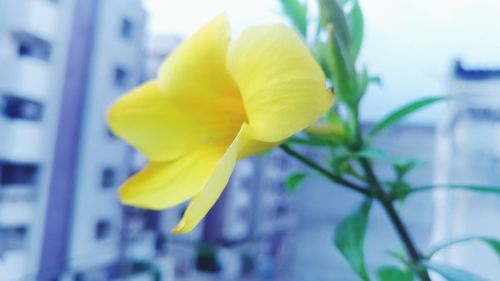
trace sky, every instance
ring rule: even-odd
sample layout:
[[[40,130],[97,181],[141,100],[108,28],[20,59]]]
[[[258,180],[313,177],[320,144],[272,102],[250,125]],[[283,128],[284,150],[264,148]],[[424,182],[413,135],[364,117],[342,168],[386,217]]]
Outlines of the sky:
[[[383,82],[381,87],[372,86],[363,103],[363,118],[368,121],[373,121],[400,105],[410,101],[427,96],[450,94],[450,71],[453,60],[459,58],[471,66],[500,67],[500,0],[360,0],[365,16],[366,29],[360,62],[366,64],[370,72],[381,77]],[[233,30],[240,30],[246,26],[261,23],[283,21],[278,0],[144,0],[149,14],[149,26],[151,34],[178,34],[185,37],[192,33],[205,23],[223,11],[227,11]],[[436,107],[419,114],[411,120],[420,123],[433,123],[439,119],[440,108]]]

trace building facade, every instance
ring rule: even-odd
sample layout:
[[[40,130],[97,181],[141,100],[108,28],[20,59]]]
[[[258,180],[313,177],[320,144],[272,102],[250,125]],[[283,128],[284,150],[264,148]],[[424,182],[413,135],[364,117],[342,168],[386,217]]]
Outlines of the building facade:
[[[19,1],[1,0],[0,5],[0,76],[0,171],[1,176],[0,183],[0,233],[3,247],[2,251],[4,259],[0,263],[0,275],[7,280],[11,278],[34,278],[38,270],[38,256],[40,248],[43,216],[38,216],[45,208],[44,199],[49,188],[48,184],[57,124],[57,115],[61,94],[67,50],[69,27],[63,24],[72,18],[73,3],[69,1],[37,1],[23,0]]]
[[[54,280],[65,277],[73,280],[113,280],[123,275],[120,266],[122,254],[122,208],[117,199],[116,186],[128,176],[130,149],[110,133],[105,124],[106,109],[115,99],[138,83],[142,77],[142,48],[145,13],[139,0],[0,0],[0,125],[0,245],[0,275],[2,280]]]
[[[490,186],[500,186],[500,181],[498,177],[500,158],[500,68],[471,67],[458,60],[453,66],[449,84],[449,91],[454,97],[453,101],[448,104],[438,131],[437,144],[438,148],[435,183],[468,184]],[[474,236],[491,237],[496,239],[500,238],[500,225],[497,218],[500,210],[500,199],[496,196],[489,196],[485,194],[458,190],[443,190],[435,191],[436,211],[436,219],[434,231],[434,241],[439,242],[457,237]],[[460,268],[466,269],[492,281],[500,276],[500,270],[494,251],[473,243],[461,243],[442,252],[440,258],[444,261]],[[471,251],[476,254],[470,256]]]

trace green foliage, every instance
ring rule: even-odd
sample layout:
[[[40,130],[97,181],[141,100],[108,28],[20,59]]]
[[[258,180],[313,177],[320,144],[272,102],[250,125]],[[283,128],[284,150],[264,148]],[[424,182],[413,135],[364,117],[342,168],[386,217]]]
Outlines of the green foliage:
[[[465,236],[467,237],[463,237],[455,239],[450,240],[440,244],[431,249],[428,255],[429,259],[430,258],[435,254],[441,250],[454,245],[470,241],[479,241],[484,243],[492,249],[497,255],[500,259],[500,240],[495,239],[490,237],[476,236]]]
[[[285,186],[287,189],[289,193],[294,193],[302,182],[303,182],[308,175],[307,173],[299,172],[289,175],[285,182]]]
[[[318,41],[315,45],[313,50],[313,54],[316,59],[320,65],[326,77],[332,77],[331,69],[333,68],[333,61],[330,55],[330,49],[328,44]]]
[[[352,213],[345,218],[338,226],[334,235],[334,241],[337,248],[347,260],[353,269],[364,281],[370,280],[366,268],[364,258],[364,241],[367,228],[369,213],[372,204],[371,200],[366,200]]]
[[[401,159],[392,163],[395,171],[397,175],[397,177],[401,178],[403,177],[411,171],[416,168],[425,164],[426,164],[426,162],[419,159],[410,158],[406,159]]]
[[[288,16],[292,22],[298,32],[305,38],[307,37],[307,27],[308,23],[307,18],[307,6],[306,2],[302,3],[298,0],[279,0],[282,6],[284,11]]]
[[[408,116],[413,113],[437,102],[442,101],[447,99],[446,97],[438,96],[436,97],[429,97],[420,99],[416,101],[412,102],[397,109],[385,117],[374,126],[369,132],[369,136],[373,137],[385,129],[395,124]]]
[[[321,26],[328,35],[328,39],[326,43],[326,52],[330,54],[325,60],[335,88],[335,93],[340,100],[344,102],[352,109],[356,107],[363,93],[359,91],[358,80],[355,67],[355,62],[360,46],[355,45],[352,40],[353,36],[351,29],[349,26],[349,20],[343,10],[343,6],[334,0],[320,0],[320,18]],[[362,18],[361,13],[356,15]],[[359,37],[362,37],[362,33]]]
[[[360,6],[358,0],[344,0],[340,1],[332,0],[319,0],[321,16],[320,21],[322,27],[326,27],[330,24],[332,24],[335,31],[332,38],[336,37],[338,44],[342,44],[342,48],[345,48],[347,54],[351,60],[355,61],[359,54],[362,44],[364,32],[364,23],[363,14]]]
[[[345,6],[350,6],[350,10],[346,14],[348,22],[352,37],[352,50],[354,58],[357,58],[361,49],[363,39],[364,31],[364,23],[363,14],[360,6],[358,0],[351,0],[346,2]]]
[[[316,126],[315,131],[308,127],[304,133],[289,139],[287,145],[305,145],[310,147],[327,149],[330,155],[328,168],[288,148],[284,149],[291,155],[322,174],[334,183],[358,192],[368,198],[338,225],[333,238],[336,246],[363,281],[371,280],[366,268],[364,256],[364,243],[372,200],[382,202],[382,206],[389,214],[389,218],[396,229],[405,247],[401,254],[392,254],[402,263],[402,267],[384,266],[377,270],[377,280],[382,281],[410,281],[417,277],[423,281],[430,281],[427,269],[434,271],[450,281],[475,281],[484,279],[467,272],[444,265],[429,263],[428,259],[420,257],[419,250],[407,235],[408,231],[394,207],[395,200],[403,202],[406,197],[414,193],[439,188],[460,189],[500,195],[500,187],[476,185],[448,184],[413,187],[407,180],[406,175],[424,163],[418,159],[389,155],[383,150],[373,146],[371,142],[379,133],[391,127],[416,112],[449,98],[437,96],[423,98],[402,106],[389,113],[372,127],[366,136],[362,133],[359,118],[360,103],[371,83],[381,84],[381,78],[370,75],[366,66],[357,62],[362,45],[364,30],[364,19],[358,0],[319,0],[320,16],[316,23],[307,18],[307,5],[299,0],[280,0],[284,11],[297,30],[306,38],[308,25],[317,27],[315,40],[311,48],[313,54],[331,83],[336,97],[334,106],[320,122],[322,126],[339,129],[337,134],[327,134]],[[471,237],[464,240],[447,242],[437,246],[430,252],[429,257],[443,248],[469,240],[479,240],[490,246],[500,256],[500,241],[491,238],[479,237]],[[295,192],[307,175],[301,172],[290,175],[285,182],[287,190],[291,193]],[[394,178],[380,180],[373,166],[374,162],[381,162],[393,168]]]
[[[429,269],[436,272],[444,278],[449,281],[488,281],[485,279],[469,272],[449,266],[427,262],[423,265]]]
[[[390,266],[383,266],[377,270],[377,276],[379,281],[412,281],[413,279],[413,274],[411,271],[399,268],[400,267]]]
[[[498,186],[477,185],[457,184],[434,184],[436,185],[431,185],[415,187],[410,190],[408,190],[408,193],[414,193],[433,190],[439,188],[453,189],[464,190],[482,193],[489,193],[495,195],[500,195],[500,187]]]

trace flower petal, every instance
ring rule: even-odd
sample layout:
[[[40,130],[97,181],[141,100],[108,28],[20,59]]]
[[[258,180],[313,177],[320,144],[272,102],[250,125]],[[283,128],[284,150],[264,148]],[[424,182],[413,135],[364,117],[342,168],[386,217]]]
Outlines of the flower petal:
[[[242,124],[244,117],[236,117],[244,114],[243,110],[234,105],[231,100],[223,99],[208,101],[196,99],[190,101],[168,96],[161,91],[154,80],[140,86],[118,100],[110,109],[108,113],[108,123],[112,131],[144,154],[152,161],[169,161],[177,158],[203,145],[213,145],[227,147],[232,141]]]
[[[238,151],[238,159],[242,159],[255,154],[263,152],[277,146],[280,142],[263,142],[253,139],[253,136],[251,134],[250,129],[246,123],[245,128],[240,134],[239,146]]]
[[[172,54],[164,61],[159,70],[158,75],[158,79],[160,87],[166,94],[188,99],[198,98],[228,98],[241,100],[238,89],[226,68],[226,58],[229,39],[229,28],[227,14],[221,14],[176,48]]]
[[[327,111],[332,102],[332,96],[326,89],[326,82],[322,71],[300,39],[292,30],[281,24],[275,24],[249,28],[243,31],[237,40],[230,44],[227,61],[229,70],[240,89],[252,134],[255,139],[266,142],[279,142],[287,138],[311,124]]]
[[[148,166],[138,173],[130,178],[120,189],[120,198],[124,204],[144,208],[157,210],[171,207],[181,203],[199,193],[210,179],[218,161],[224,153],[224,148],[208,147],[187,154],[179,159],[167,162],[152,162]]]
[[[244,123],[240,131],[232,143],[225,152],[223,156],[219,160],[210,179],[208,181],[206,185],[200,193],[193,197],[186,210],[181,220],[178,224],[172,231],[174,233],[186,233],[190,231],[199,224],[199,223],[213,206],[225,188],[234,169],[238,156],[238,151],[242,135],[246,134],[245,130],[248,130],[248,126]]]
[[[156,161],[167,161],[177,158],[203,143],[203,138],[207,138],[207,134],[213,134],[196,118],[200,115],[191,114],[192,110],[199,112],[196,108],[196,104],[188,105],[176,103],[166,95],[161,92],[155,81],[150,81],[133,90],[121,98],[112,106],[108,112],[108,123],[112,131],[118,136],[122,138],[144,154],[151,160]]]

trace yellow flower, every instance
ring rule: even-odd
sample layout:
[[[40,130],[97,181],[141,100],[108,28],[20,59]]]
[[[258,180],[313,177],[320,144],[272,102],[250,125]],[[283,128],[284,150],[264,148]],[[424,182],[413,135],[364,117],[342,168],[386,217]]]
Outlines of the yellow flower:
[[[203,218],[214,204],[227,184],[237,160],[273,147],[316,121],[331,105],[333,96],[326,90],[324,74],[297,35],[284,25],[278,24],[254,27],[244,30],[236,40],[229,42],[229,28],[225,14],[214,19],[176,49],[161,66],[156,80],[145,83],[121,98],[112,106],[108,114],[108,123],[113,132],[147,156],[151,163],[123,184],[120,190],[120,198],[124,204],[155,210],[169,208],[191,199],[183,217],[173,232],[184,233],[191,231]]]

